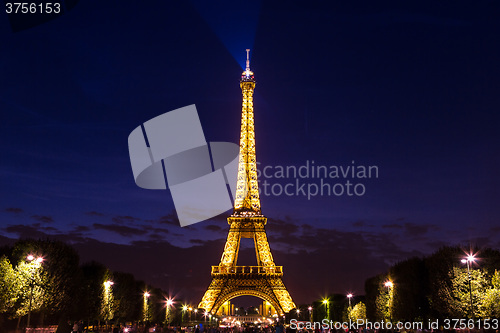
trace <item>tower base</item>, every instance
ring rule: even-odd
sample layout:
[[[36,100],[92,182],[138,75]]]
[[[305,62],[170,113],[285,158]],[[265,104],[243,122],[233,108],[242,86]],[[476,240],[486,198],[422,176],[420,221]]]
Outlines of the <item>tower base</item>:
[[[230,267],[222,266],[212,266],[212,281],[201,301],[198,307],[204,309],[213,314],[217,313],[220,307],[226,302],[238,296],[253,296],[258,297],[270,303],[279,315],[283,315],[296,307],[282,280],[282,266],[269,267],[261,266],[234,266]]]

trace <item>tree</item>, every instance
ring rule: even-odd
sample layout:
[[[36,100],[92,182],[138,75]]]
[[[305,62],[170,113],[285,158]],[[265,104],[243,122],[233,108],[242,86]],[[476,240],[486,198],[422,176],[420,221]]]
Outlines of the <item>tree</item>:
[[[127,273],[113,272],[114,283],[114,293],[116,306],[117,306],[115,315],[119,320],[128,321],[136,321],[141,320],[142,297],[142,291],[144,287],[144,283],[140,281],[136,281],[133,275]]]
[[[495,272],[491,280],[491,288],[487,290],[484,296],[482,305],[480,313],[483,318],[500,318],[500,271],[495,271]]]
[[[28,313],[31,306],[31,324],[37,322],[42,325],[45,317],[51,323],[58,324],[58,332],[65,332],[71,329],[67,324],[68,320],[76,320],[85,319],[93,322],[115,320],[133,321],[142,319],[144,282],[136,280],[131,274],[121,273],[113,273],[103,265],[93,262],[79,267],[79,257],[75,250],[68,245],[58,241],[22,240],[15,243],[13,247],[0,247],[0,332],[10,325],[14,326],[14,322],[4,324],[6,318],[12,319],[18,318],[18,327],[22,317]],[[165,304],[162,290],[152,288],[151,292],[153,295],[150,300],[150,319],[162,323],[165,319]],[[26,260],[29,254],[36,258],[44,258],[41,262],[34,260]],[[114,282],[106,287],[105,281]]]
[[[367,319],[366,310],[366,306],[363,302],[359,302],[354,306],[350,312],[350,319],[353,321],[361,320],[365,320]]]
[[[33,260],[30,262],[20,261],[14,270],[15,274],[16,282],[14,286],[17,294],[16,303],[14,307],[14,313],[13,317],[17,318],[28,314],[29,311],[37,311],[43,307],[45,299],[45,287],[47,283],[46,275],[42,264]]]
[[[365,284],[367,317],[374,321],[391,318],[400,321],[410,321],[417,320],[424,321],[429,318],[441,319],[448,318],[460,318],[471,316],[471,307],[468,271],[462,260],[467,256],[473,254],[475,260],[469,261],[471,282],[473,312],[475,317],[498,317],[500,310],[500,276],[496,270],[500,265],[500,252],[492,249],[470,249],[466,251],[459,247],[452,247],[446,246],[424,259],[414,258],[399,263],[390,268],[388,273],[368,279]],[[394,284],[392,288],[383,288],[384,280],[390,276]]]
[[[39,288],[43,289],[43,299],[40,299],[40,306],[35,308],[43,313],[50,314],[64,312],[70,312],[74,307],[74,300],[78,293],[78,285],[80,281],[79,256],[73,248],[63,242],[47,240],[22,240],[15,243],[12,253],[13,258],[20,262],[19,269],[23,269],[23,263],[26,262],[25,258],[30,254],[36,257],[44,257],[43,262],[37,270],[36,274],[40,274],[40,281],[36,284],[35,289]]]
[[[393,289],[394,293],[392,303],[392,318],[401,321],[408,321],[423,320],[424,315],[427,311],[428,307],[428,301],[426,297],[428,287],[427,284],[427,273],[423,259],[415,257],[398,263],[390,269],[390,274],[395,283]]]
[[[394,302],[393,303],[394,295],[394,287],[384,287],[381,283],[379,287],[379,292],[375,302],[376,305],[377,317],[382,320],[391,321],[393,312]]]
[[[17,284],[16,273],[13,268],[10,262],[6,256],[2,256],[0,259],[0,312],[6,312],[13,308],[17,301],[18,296],[17,289]]]
[[[462,317],[467,317],[467,314],[470,314],[471,306],[471,300],[470,296],[472,292],[472,307],[474,311],[474,315],[476,316],[480,315],[479,310],[482,306],[484,300],[484,296],[489,287],[489,282],[486,278],[486,276],[481,269],[470,269],[470,284],[471,288],[469,290],[469,274],[465,268],[454,267],[451,273],[453,288],[449,301],[450,305],[450,312],[453,313],[455,318]]]
[[[366,280],[365,284],[366,302],[366,310],[367,316],[370,320],[375,321],[379,321],[384,319],[388,317],[387,312],[388,296],[387,291],[384,287],[384,283],[387,279],[387,275],[381,274]]]
[[[86,263],[81,267],[82,273],[82,282],[79,290],[80,294],[78,298],[81,310],[80,315],[87,319],[96,321],[100,319],[102,296],[107,269],[104,265],[94,262]]]
[[[453,284],[450,273],[460,262],[464,255],[463,250],[459,247],[443,247],[429,257],[425,258],[425,266],[428,273],[427,275],[428,291],[427,297],[429,302],[430,310],[430,316],[438,319],[451,318],[455,318],[455,313],[450,307],[451,301],[453,298]]]

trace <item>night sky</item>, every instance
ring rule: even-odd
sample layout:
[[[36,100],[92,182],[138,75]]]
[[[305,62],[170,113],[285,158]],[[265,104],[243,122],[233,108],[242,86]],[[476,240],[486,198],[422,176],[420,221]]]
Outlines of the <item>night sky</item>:
[[[284,281],[296,303],[306,303],[332,292],[362,294],[365,279],[384,271],[389,265],[409,257],[430,254],[444,244],[500,248],[500,133],[500,45],[500,5],[499,1],[365,2],[337,1],[266,2],[196,1],[120,1],[81,1],[63,15],[43,24],[14,32],[7,15],[0,13],[0,245],[25,237],[61,239],[76,246],[83,262],[97,259],[113,269],[128,272],[179,297],[197,304],[210,280],[210,266],[219,263],[228,228],[227,213],[184,229],[179,227],[170,191],[143,190],[135,185],[129,159],[127,141],[129,133],[140,124],[163,113],[195,103],[207,141],[239,142],[241,107],[239,79],[245,59],[245,48],[251,48],[251,66],[257,82],[254,99],[257,159],[261,166],[301,166],[308,162],[328,166],[377,165],[378,178],[350,180],[363,183],[367,192],[361,196],[261,196],[262,210],[269,219],[267,231],[276,264],[284,266]],[[239,265],[255,263],[252,243],[243,241]],[[267,179],[272,183],[286,184],[296,179]],[[333,184],[346,180],[326,179]],[[303,180],[319,184],[319,179]]]

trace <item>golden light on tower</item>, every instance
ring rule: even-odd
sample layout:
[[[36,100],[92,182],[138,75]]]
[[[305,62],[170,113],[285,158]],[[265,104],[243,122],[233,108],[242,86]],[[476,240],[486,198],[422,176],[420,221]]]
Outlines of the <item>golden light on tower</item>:
[[[281,315],[296,307],[282,280],[283,272],[282,266],[276,266],[269,245],[265,229],[267,218],[262,215],[259,195],[256,158],[253,95],[255,84],[254,73],[250,70],[249,55],[249,48],[247,51],[246,70],[241,74],[240,85],[242,92],[242,110],[240,140],[240,150],[237,183],[233,214],[227,219],[230,227],[221,260],[218,266],[212,266],[212,281],[198,306],[213,314],[217,313],[224,303],[235,297],[246,295],[256,296],[270,303],[273,308]],[[238,254],[241,238],[253,238],[257,257],[257,266],[237,266]]]
[[[240,86],[242,90],[243,99],[242,104],[242,112],[240,138],[240,151],[238,168],[237,187],[233,216],[254,216],[261,215],[260,200],[259,195],[257,175],[257,167],[255,145],[254,114],[253,105],[253,94],[255,87],[254,73],[250,70],[249,59],[249,48],[247,51],[246,70],[241,74]]]

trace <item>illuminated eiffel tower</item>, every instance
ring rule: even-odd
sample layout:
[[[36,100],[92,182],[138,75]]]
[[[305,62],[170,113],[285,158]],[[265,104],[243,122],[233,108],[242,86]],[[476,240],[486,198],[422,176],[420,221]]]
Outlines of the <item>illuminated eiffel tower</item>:
[[[212,281],[199,304],[199,308],[203,308],[211,314],[221,313],[220,309],[224,309],[227,315],[230,311],[227,307],[231,299],[240,296],[247,295],[259,297],[264,300],[264,307],[268,304],[274,308],[276,314],[282,315],[296,307],[282,280],[283,272],[282,266],[276,266],[271,253],[265,230],[267,218],[262,216],[258,189],[253,106],[253,94],[255,86],[254,75],[249,66],[249,50],[247,50],[246,70],[242,73],[240,84],[243,96],[240,142],[240,149],[236,195],[233,213],[227,220],[230,228],[219,266],[212,266]],[[257,266],[237,266],[238,253],[241,238],[253,238],[256,250]],[[270,309],[264,308],[262,315],[268,315]]]

